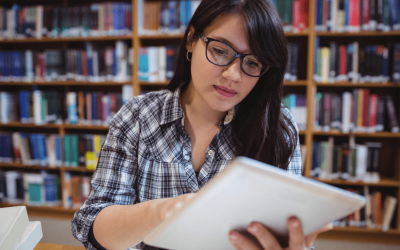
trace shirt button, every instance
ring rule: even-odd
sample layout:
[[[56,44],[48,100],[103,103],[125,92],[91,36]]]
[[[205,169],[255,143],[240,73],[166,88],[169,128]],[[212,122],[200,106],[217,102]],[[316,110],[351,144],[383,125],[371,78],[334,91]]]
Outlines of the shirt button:
[[[187,154],[185,157],[184,155],[184,159],[188,161],[190,160],[190,158]]]
[[[214,151],[213,150],[209,150],[208,153],[208,155],[212,156],[214,153]]]

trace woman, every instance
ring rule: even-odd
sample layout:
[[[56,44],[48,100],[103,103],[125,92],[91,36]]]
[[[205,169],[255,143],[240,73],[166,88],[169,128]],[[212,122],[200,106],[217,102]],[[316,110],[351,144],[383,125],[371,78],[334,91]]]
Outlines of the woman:
[[[175,75],[166,89],[133,98],[121,108],[112,120],[107,138],[102,148],[97,168],[92,178],[92,190],[86,202],[75,215],[71,226],[75,237],[84,243],[86,249],[126,249],[140,243],[147,234],[158,225],[172,212],[179,207],[214,176],[221,172],[236,155],[243,155],[285,169],[294,174],[301,174],[298,129],[288,110],[281,105],[283,79],[288,59],[287,43],[276,8],[271,0],[203,0],[193,16],[186,30],[180,49]],[[255,222],[250,224],[248,230],[258,239],[253,241],[243,235],[233,231],[229,234],[232,244],[238,249],[281,249],[276,240],[263,225]],[[299,219],[291,218],[289,222],[290,242],[288,249],[309,249],[318,232],[305,237],[302,232]],[[155,249],[145,245],[144,249]]]

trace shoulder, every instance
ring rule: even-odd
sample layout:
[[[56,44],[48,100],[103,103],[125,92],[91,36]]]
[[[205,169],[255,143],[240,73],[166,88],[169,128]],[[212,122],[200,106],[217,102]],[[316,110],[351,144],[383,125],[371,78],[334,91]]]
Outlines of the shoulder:
[[[158,91],[154,91],[141,95],[130,98],[120,109],[117,114],[120,116],[134,116],[135,119],[145,121],[150,118],[156,119],[161,117],[162,110],[166,102],[173,94],[170,90],[160,90]]]

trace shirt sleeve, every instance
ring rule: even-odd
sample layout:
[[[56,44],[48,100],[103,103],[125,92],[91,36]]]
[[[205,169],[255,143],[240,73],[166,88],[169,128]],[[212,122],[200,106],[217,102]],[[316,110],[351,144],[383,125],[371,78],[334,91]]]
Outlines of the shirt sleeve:
[[[289,171],[289,173],[297,175],[301,175],[302,173],[302,165],[300,148],[299,137],[299,132],[298,127],[293,117],[288,108],[287,108],[283,106],[282,109],[283,114],[288,118],[289,118],[290,122],[294,125],[296,134],[297,134],[297,140],[295,150],[293,155],[289,163],[287,171]]]
[[[96,249],[88,240],[90,229],[98,213],[106,207],[113,205],[131,205],[135,203],[137,197],[135,187],[136,176],[138,166],[137,151],[137,147],[139,139],[140,129],[137,112],[136,102],[135,98],[131,98],[120,110],[113,118],[110,124],[110,128],[105,141],[100,152],[97,168],[92,177],[91,182],[92,187],[89,196],[83,205],[74,215],[71,225],[72,234],[75,238],[83,243],[86,249]]]

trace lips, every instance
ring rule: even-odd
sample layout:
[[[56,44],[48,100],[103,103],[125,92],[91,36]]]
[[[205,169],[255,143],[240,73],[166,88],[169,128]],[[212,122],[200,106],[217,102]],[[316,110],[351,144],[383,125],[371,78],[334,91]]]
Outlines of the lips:
[[[214,87],[219,94],[225,97],[231,97],[235,96],[237,92],[236,91],[225,87],[219,86],[214,85]]]

